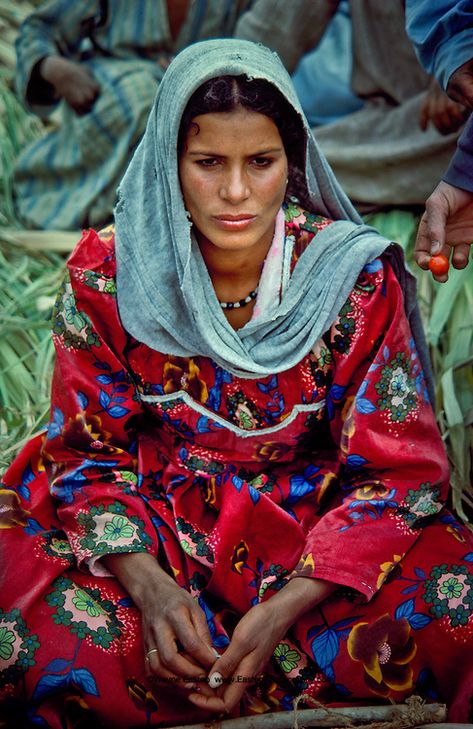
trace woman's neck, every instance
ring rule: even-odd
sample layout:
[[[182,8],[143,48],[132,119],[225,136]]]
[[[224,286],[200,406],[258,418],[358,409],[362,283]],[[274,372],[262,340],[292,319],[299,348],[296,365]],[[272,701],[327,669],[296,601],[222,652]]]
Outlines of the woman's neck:
[[[272,241],[272,234],[262,245],[246,250],[232,250],[216,248],[204,238],[198,238],[198,243],[216,294],[217,299],[221,302],[238,302],[246,297],[258,287],[263,266]],[[228,321],[235,329],[239,329],[250,320],[254,308],[255,300],[242,307],[224,309],[224,313]]]
[[[202,237],[197,237],[199,247],[218,298],[221,301],[237,301],[245,297],[258,286],[261,273],[272,239],[272,234],[268,240],[257,246],[242,250],[233,250],[217,248]]]

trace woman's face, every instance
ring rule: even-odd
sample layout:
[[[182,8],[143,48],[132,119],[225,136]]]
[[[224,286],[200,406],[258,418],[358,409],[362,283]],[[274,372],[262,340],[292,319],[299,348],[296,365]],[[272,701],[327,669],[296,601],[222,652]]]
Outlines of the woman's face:
[[[286,153],[277,127],[270,117],[238,107],[235,111],[203,114],[192,120],[198,127],[191,125],[185,147],[180,157],[179,168],[181,186],[185,204],[194,225],[201,249],[208,246],[228,252],[249,250],[270,245],[273,235],[275,218],[284,199],[287,182],[288,166]]]

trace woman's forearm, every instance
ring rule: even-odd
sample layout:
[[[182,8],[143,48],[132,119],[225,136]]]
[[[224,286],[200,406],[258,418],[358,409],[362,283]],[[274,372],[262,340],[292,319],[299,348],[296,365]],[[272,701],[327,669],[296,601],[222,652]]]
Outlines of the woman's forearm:
[[[146,553],[123,553],[121,554],[110,554],[103,557],[103,561],[108,570],[116,577],[132,598],[136,605],[140,608],[144,602],[145,596],[149,594],[149,588],[161,584],[163,588],[171,586],[176,587],[175,581],[162,569],[153,555]]]
[[[293,624],[304,614],[312,608],[323,601],[339,587],[337,584],[324,580],[305,577],[295,577],[288,582],[281,590],[274,595],[265,603],[271,611],[275,621],[284,625],[288,628]]]

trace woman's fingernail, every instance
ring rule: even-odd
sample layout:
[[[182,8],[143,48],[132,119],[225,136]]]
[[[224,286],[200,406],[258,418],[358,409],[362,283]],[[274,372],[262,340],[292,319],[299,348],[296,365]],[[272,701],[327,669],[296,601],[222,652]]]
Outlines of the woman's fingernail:
[[[439,240],[433,240],[431,246],[431,253],[432,255],[436,255],[440,252],[441,248],[441,245]]]
[[[215,649],[213,649],[214,653],[216,659],[219,659],[221,657],[217,650]]]
[[[194,683],[185,683],[184,686],[185,689],[192,690],[197,690],[198,686]]]
[[[214,671],[209,678],[209,682],[208,683],[210,688],[214,689],[221,685],[223,681],[223,677],[221,673]]]

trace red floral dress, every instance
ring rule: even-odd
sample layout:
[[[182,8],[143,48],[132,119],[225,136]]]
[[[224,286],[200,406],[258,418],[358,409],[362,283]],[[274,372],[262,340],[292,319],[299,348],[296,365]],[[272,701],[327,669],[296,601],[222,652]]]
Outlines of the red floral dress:
[[[115,579],[106,572],[99,558],[106,553],[150,552],[199,603],[206,616],[215,647],[222,653],[237,619],[253,605],[270,597],[296,574],[334,581],[341,587],[319,607],[305,614],[278,645],[262,681],[249,687],[238,711],[244,713],[291,709],[293,697],[306,692],[327,703],[401,701],[411,694],[450,704],[452,720],[467,721],[473,686],[471,639],[473,632],[473,545],[469,534],[442,506],[449,485],[447,464],[395,275],[382,257],[365,268],[331,328],[295,368],[261,379],[241,379],[201,356],[187,359],[159,353],[129,337],[121,325],[117,310],[113,230],[100,234],[88,230],[70,259],[68,276],[59,295],[52,325],[57,354],[50,422],[46,433],[30,442],[10,468],[0,495],[1,544],[0,641],[0,713],[26,717],[31,726],[59,729],[82,717],[91,728],[96,720],[115,727],[167,726],[209,718],[185,700],[186,691],[178,685],[150,683],[146,677],[139,613]],[[286,233],[294,238],[293,263],[327,221],[289,206],[286,211]]]

